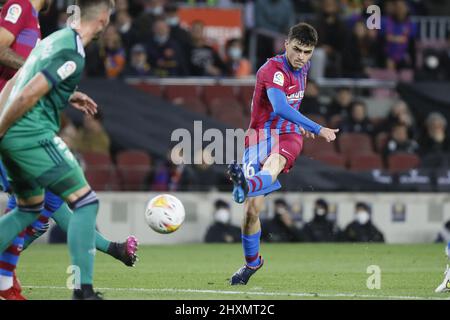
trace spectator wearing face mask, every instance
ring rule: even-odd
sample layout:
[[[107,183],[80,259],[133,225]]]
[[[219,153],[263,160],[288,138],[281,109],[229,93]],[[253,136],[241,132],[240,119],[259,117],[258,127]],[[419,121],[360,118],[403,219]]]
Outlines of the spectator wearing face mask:
[[[228,203],[222,200],[217,200],[215,203],[215,210],[213,214],[214,218],[214,223],[209,227],[205,236],[205,242],[210,243],[233,243],[240,242],[240,236],[241,232],[239,227],[231,225],[231,216],[230,207]]]
[[[170,36],[170,27],[164,18],[160,17],[155,19],[153,26],[153,35],[148,45],[147,49],[149,62],[153,69],[153,73],[159,77],[176,76],[182,76],[187,74],[187,68],[185,67],[186,63],[185,63],[178,44]]]
[[[178,9],[177,5],[173,3],[170,3],[165,6],[165,18],[166,22],[170,27],[170,36],[179,46],[182,51],[183,55],[186,56],[185,60],[187,61],[187,53],[189,52],[191,39],[190,35],[188,31],[181,27],[180,22],[180,18],[178,14]]]
[[[339,229],[336,224],[329,220],[328,217],[329,207],[327,202],[323,199],[318,199],[315,204],[314,211],[314,215],[313,219],[304,226],[303,231],[304,240],[307,242],[332,242],[338,240],[339,233]]]
[[[384,237],[382,233],[374,226],[371,220],[371,214],[370,207],[366,203],[362,202],[358,202],[355,207],[355,217],[354,221],[349,224],[345,229],[343,233],[343,240],[350,242],[384,242]]]
[[[251,75],[252,71],[251,65],[248,59],[243,56],[243,48],[242,43],[240,39],[235,38],[229,40],[226,44],[226,57],[227,75],[232,77],[241,78],[247,77]]]
[[[301,230],[296,227],[294,219],[287,202],[283,199],[280,198],[275,200],[274,217],[269,220],[264,222],[264,225],[261,229],[263,230],[262,237],[263,240],[269,242],[297,242],[302,240]]]

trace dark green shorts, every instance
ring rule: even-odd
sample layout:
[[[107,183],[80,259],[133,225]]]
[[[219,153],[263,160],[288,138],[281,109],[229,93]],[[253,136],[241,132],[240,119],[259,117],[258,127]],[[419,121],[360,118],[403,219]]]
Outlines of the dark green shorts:
[[[77,160],[60,137],[55,136],[47,138],[33,141],[16,138],[14,142],[15,148],[9,148],[4,145],[12,145],[9,143],[0,142],[0,151],[3,162],[8,174],[12,181],[12,188],[19,198],[27,199],[33,196],[42,195],[45,188],[64,198],[85,186],[88,185],[83,172]]]

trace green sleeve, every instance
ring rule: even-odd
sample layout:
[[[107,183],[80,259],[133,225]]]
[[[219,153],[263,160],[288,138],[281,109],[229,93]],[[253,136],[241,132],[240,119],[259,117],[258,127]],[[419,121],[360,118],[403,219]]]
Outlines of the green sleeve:
[[[84,66],[84,58],[77,52],[73,50],[63,50],[56,54],[41,71],[46,78],[49,84],[50,88],[54,87],[66,80],[71,78],[78,77],[82,73]]]

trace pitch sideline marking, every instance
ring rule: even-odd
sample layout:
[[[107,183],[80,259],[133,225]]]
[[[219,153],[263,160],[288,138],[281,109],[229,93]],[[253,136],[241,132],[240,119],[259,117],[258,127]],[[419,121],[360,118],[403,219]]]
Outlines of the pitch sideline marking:
[[[181,289],[165,288],[161,289],[143,288],[95,288],[99,290],[110,291],[124,291],[147,292],[161,292],[184,293],[201,293],[222,294],[226,295],[239,294],[243,295],[244,294],[266,296],[284,296],[326,298],[337,298],[341,297],[354,298],[372,298],[402,300],[400,299],[421,300],[450,300],[450,298],[427,297],[411,296],[390,296],[378,295],[356,294],[336,293],[338,294],[306,293],[298,293],[294,292],[290,293],[286,292],[264,292],[242,291],[219,290],[193,289]],[[38,289],[45,289],[68,290],[66,287],[48,286],[23,286],[23,288]]]

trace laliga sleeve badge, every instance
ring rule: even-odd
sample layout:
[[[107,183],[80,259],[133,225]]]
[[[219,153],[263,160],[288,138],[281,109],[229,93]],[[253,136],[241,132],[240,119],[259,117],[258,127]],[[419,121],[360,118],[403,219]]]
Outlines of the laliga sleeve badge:
[[[284,76],[282,72],[278,71],[274,74],[273,83],[274,83],[280,86],[283,86],[284,84]]]
[[[5,21],[8,21],[14,24],[17,23],[17,22],[20,17],[22,13],[22,9],[20,5],[18,4],[14,4],[10,6],[7,12],[7,14],[5,18]]]
[[[77,67],[75,62],[73,61],[66,61],[57,71],[57,73],[62,80],[64,80],[74,73]]]

